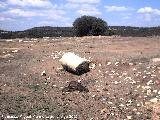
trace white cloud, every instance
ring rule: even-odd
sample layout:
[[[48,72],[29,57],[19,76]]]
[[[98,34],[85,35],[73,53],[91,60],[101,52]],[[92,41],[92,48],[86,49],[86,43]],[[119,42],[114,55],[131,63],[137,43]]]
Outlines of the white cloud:
[[[98,3],[102,0],[67,0],[68,2],[77,3],[84,3],[93,4]]]
[[[137,13],[146,14],[159,15],[160,15],[160,10],[158,9],[154,9],[150,7],[143,7],[145,8],[140,8],[137,12]]]
[[[63,15],[65,15],[65,11],[61,10],[52,9],[48,10],[30,10],[16,9],[12,9],[4,13],[7,14],[8,14],[14,17],[18,16],[21,17],[43,17],[51,19],[59,19],[63,18]]]
[[[52,7],[52,3],[48,0],[7,0],[7,3],[12,5],[25,6],[39,7]]]
[[[6,8],[7,4],[3,2],[0,2],[0,8]]]
[[[52,21],[57,21],[55,22],[57,24],[58,22],[68,22],[71,19],[64,15],[66,15],[66,12],[63,10],[50,9],[50,10],[36,10],[34,9],[34,10],[12,9],[6,12],[3,12],[4,15],[7,15],[10,16],[10,18],[17,18],[18,17],[18,19],[17,20],[21,19],[27,21],[27,20],[33,20],[33,21],[37,21],[37,23],[39,23],[38,21],[50,21],[50,22],[48,22],[48,24],[53,23]],[[3,20],[3,21],[6,19],[9,20],[9,19],[6,18],[2,18],[0,19],[1,22]],[[37,19],[39,20],[37,21]],[[46,23],[43,23],[46,24]],[[41,23],[42,24],[42,23]],[[54,25],[55,25],[55,24]]]
[[[156,20],[158,18],[159,20],[160,14],[160,10],[159,9],[155,9],[151,7],[143,7],[145,8],[141,8],[137,10],[137,13],[141,14],[139,15],[139,19],[144,20],[149,22],[152,21],[152,22]]]
[[[0,21],[14,21],[14,19],[7,17],[0,16]]]
[[[105,7],[107,12],[121,11],[126,11],[130,9],[124,6],[103,6]]]
[[[28,11],[20,9],[12,9],[8,11],[9,14],[13,16],[27,17],[41,16],[43,15],[40,13],[39,13],[32,11]]]
[[[94,6],[87,4],[85,4],[83,5],[82,6],[79,10],[76,11],[81,15],[101,15],[101,12]]]

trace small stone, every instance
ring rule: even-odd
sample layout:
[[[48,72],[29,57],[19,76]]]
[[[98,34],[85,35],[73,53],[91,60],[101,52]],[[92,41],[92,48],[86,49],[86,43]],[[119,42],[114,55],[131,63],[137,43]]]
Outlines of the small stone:
[[[151,90],[149,88],[147,91],[147,95],[150,95],[151,94]]]
[[[132,119],[132,116],[127,116],[127,118],[128,120]]]
[[[151,89],[151,87],[149,86],[142,86],[142,89],[146,90],[147,89]]]
[[[133,111],[137,111],[136,107],[135,109],[134,107]]]
[[[137,106],[138,107],[141,105],[138,103]]]
[[[11,52],[15,53],[19,51],[18,50],[14,50]]]
[[[134,65],[132,64],[134,63],[129,63],[130,66]]]
[[[100,67],[103,65],[99,64],[99,68]]]
[[[146,76],[143,76],[143,78],[146,78]]]
[[[105,73],[108,73],[108,71],[105,71]]]
[[[96,95],[92,95],[93,99]]]
[[[152,80],[151,80],[147,82],[147,86],[148,85],[152,84]]]
[[[126,105],[121,104],[118,106],[123,107]]]
[[[152,61],[155,62],[160,62],[160,58],[153,58]]]
[[[108,102],[108,104],[114,104],[112,102]]]
[[[154,93],[157,93],[157,90],[153,90]]]
[[[122,76],[119,76],[119,78],[122,78]]]
[[[96,64],[92,63],[90,63],[89,66],[90,69],[94,69],[96,66]]]
[[[131,104],[132,102],[132,100],[127,101]]]
[[[111,63],[112,62],[107,62],[107,65],[110,65]]]
[[[139,115],[142,113],[138,112],[135,114]]]
[[[150,72],[145,73],[148,75],[152,73]]]
[[[118,84],[120,82],[115,81],[114,84]]]
[[[46,76],[45,69],[41,74],[41,76]]]
[[[156,98],[152,98],[154,99],[149,100],[150,102],[157,103],[158,99]]]
[[[115,65],[118,66],[116,65],[120,63],[118,62],[116,62]]]
[[[133,67],[133,71],[136,71],[138,69],[134,68]]]

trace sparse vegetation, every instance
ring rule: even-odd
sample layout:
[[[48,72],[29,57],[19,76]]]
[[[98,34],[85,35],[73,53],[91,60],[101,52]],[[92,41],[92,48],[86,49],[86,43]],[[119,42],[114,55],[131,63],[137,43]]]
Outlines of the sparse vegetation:
[[[78,18],[74,21],[73,25],[77,36],[82,36],[93,35],[95,36],[100,35],[104,35],[105,31],[106,33],[107,27],[107,22],[106,22],[100,18],[98,18],[91,16],[83,16]]]

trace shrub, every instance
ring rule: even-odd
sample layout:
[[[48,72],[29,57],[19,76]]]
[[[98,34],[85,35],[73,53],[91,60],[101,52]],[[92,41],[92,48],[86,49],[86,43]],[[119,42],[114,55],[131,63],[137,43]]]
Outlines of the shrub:
[[[81,16],[81,17],[76,19],[73,23],[74,28],[76,32],[77,37],[78,36],[82,36],[93,35],[95,36],[100,35],[104,35],[107,29],[107,22],[106,22],[100,18],[98,18],[91,16]]]

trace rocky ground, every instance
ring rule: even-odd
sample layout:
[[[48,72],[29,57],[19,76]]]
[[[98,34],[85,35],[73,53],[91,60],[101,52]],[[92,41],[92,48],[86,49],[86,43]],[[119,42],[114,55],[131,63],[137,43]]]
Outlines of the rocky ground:
[[[97,37],[88,37],[58,38],[27,39],[4,40],[0,40],[0,119],[33,119],[76,120],[153,120],[160,120],[160,37],[134,37],[107,37],[99,36]],[[65,52],[73,52],[78,55],[92,61],[96,66],[91,71],[80,76],[64,71],[59,60]]]

